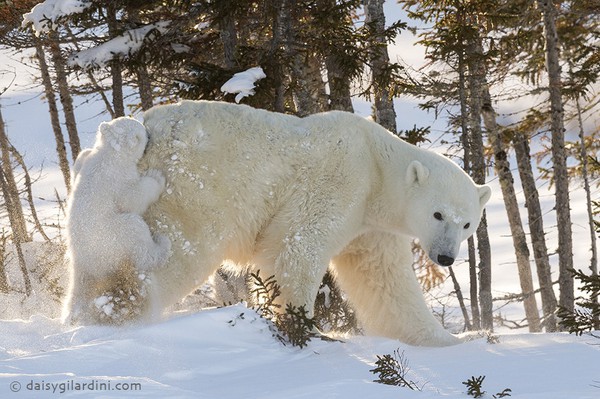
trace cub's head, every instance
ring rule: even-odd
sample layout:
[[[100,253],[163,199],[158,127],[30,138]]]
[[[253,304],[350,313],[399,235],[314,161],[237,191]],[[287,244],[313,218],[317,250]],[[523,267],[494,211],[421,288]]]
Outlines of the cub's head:
[[[96,147],[110,149],[117,154],[129,157],[138,160],[142,157],[148,141],[147,133],[143,125],[135,119],[127,117],[121,117],[108,122],[104,122],[99,125],[96,141]]]
[[[407,230],[419,240],[420,244],[432,261],[442,266],[451,266],[458,255],[460,243],[473,234],[479,224],[484,207],[491,195],[491,190],[488,186],[475,184],[468,175],[461,170],[457,165],[448,160],[435,166],[435,170],[431,170],[418,161],[414,161],[409,165],[406,176],[406,183],[410,194],[410,198],[406,216]]]

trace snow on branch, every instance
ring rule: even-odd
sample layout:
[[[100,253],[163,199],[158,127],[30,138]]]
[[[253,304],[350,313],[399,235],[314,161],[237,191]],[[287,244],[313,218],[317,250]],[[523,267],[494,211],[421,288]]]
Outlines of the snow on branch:
[[[138,52],[144,42],[144,40],[150,32],[157,30],[162,33],[166,31],[171,21],[163,21],[127,31],[122,35],[114,38],[102,44],[92,48],[84,50],[70,56],[68,62],[70,66],[78,66],[82,68],[100,67],[105,65],[116,56],[123,58],[127,58]]]
[[[45,33],[56,28],[56,21],[62,17],[83,12],[86,9],[93,5],[91,0],[46,0],[43,2],[38,4],[32,8],[30,12],[23,15],[22,27],[25,27],[31,23],[35,32],[38,37],[41,33]]]
[[[256,81],[257,81],[266,77],[266,75],[261,67],[254,67],[245,71],[237,73],[223,85],[220,90],[227,95],[227,93],[238,94],[235,98],[236,103],[246,96],[250,96],[255,94],[254,90]]]

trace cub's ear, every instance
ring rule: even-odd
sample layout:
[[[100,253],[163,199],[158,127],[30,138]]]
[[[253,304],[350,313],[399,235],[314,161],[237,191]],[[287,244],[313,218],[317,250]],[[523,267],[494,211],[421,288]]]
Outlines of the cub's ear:
[[[490,187],[486,185],[483,185],[478,187],[478,191],[480,203],[481,208],[483,208],[490,198],[492,193]]]
[[[429,169],[427,168],[418,161],[412,161],[409,165],[406,174],[406,183],[410,186],[415,185],[419,185],[423,184],[427,181],[429,174]]]
[[[101,135],[106,135],[109,133],[110,129],[110,123],[108,122],[103,122],[99,125],[98,130],[98,134]]]
[[[125,132],[124,134],[126,141],[127,144],[129,148],[136,148],[141,143],[144,138],[140,132],[139,131],[135,131],[133,132]],[[144,133],[145,135],[145,130]]]

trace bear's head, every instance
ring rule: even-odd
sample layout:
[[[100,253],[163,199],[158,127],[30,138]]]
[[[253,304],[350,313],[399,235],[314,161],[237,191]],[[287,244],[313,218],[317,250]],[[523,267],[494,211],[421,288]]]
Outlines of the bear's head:
[[[111,148],[115,153],[126,156],[129,159],[139,160],[142,156],[148,141],[148,135],[143,125],[138,121],[132,118],[126,117],[121,117],[108,122],[104,122],[100,124],[97,135],[96,144],[96,148]]]
[[[460,244],[474,233],[480,222],[484,207],[491,195],[491,190],[488,186],[475,184],[470,177],[451,161],[447,160],[435,166],[435,170],[431,170],[418,161],[412,161],[407,170],[406,181],[411,194],[410,205],[406,218],[407,230],[419,240],[420,244],[431,260],[442,266],[451,266],[458,255]]]

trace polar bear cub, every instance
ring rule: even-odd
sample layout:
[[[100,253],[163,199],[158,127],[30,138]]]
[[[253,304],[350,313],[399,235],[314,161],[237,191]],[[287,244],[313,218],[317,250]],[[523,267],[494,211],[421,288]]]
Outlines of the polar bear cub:
[[[158,235],[153,237],[148,226],[141,216],[151,204],[157,201],[165,186],[165,179],[161,172],[151,169],[142,174],[138,172],[137,164],[143,154],[148,141],[147,132],[141,123],[131,118],[119,118],[109,122],[104,122],[99,126],[94,148],[85,150],[78,156],[73,169],[74,175],[72,189],[67,208],[67,243],[70,265],[71,281],[63,316],[73,322],[94,322],[106,317],[113,319],[126,316],[134,307],[125,304],[143,294],[140,289],[131,291],[131,281],[127,282],[125,291],[114,292],[114,287],[119,285],[119,280],[127,279],[131,280],[131,276],[143,276],[145,272],[159,267],[165,263],[170,253],[171,243],[166,236]]]

